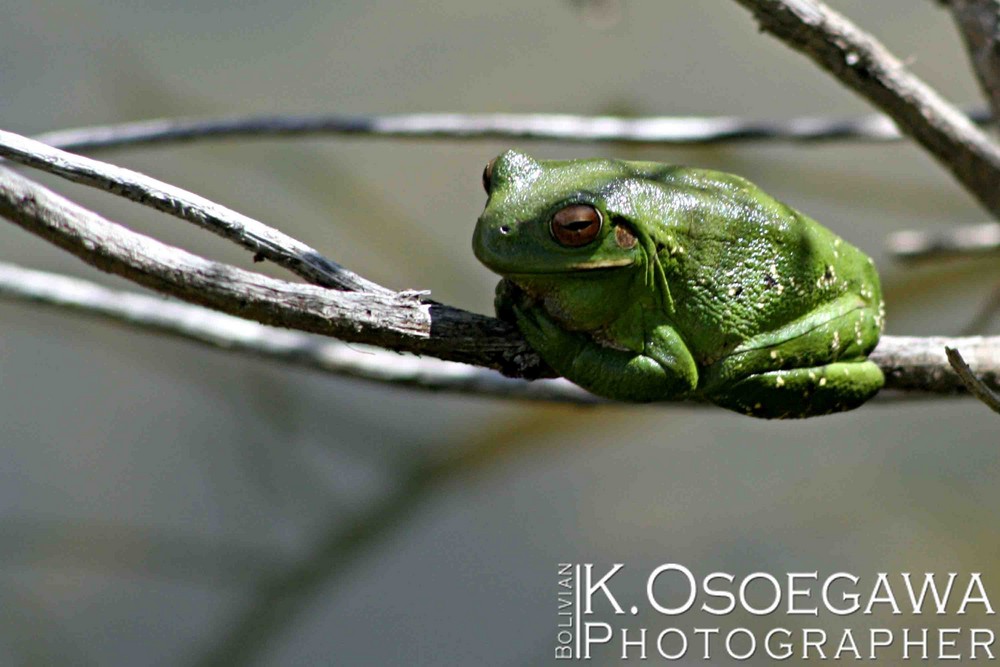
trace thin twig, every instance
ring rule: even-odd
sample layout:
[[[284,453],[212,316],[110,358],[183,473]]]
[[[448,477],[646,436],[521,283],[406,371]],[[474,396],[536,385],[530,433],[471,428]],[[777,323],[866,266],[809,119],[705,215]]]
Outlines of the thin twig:
[[[103,319],[118,324],[198,342],[215,348],[343,376],[420,389],[476,395],[590,404],[604,401],[562,379],[531,382],[507,377],[485,368],[424,357],[405,356],[377,348],[362,349],[334,340],[296,331],[274,328],[198,306],[165,299],[161,297],[108,288],[86,280],[28,269],[0,262],[0,299],[33,303]]]
[[[1000,394],[993,392],[981,379],[977,378],[958,350],[946,346],[947,357],[951,365],[962,380],[969,392],[995,412],[1000,413]]]
[[[754,13],[763,30],[769,31],[793,48],[802,52],[891,117],[905,134],[910,135],[956,176],[961,183],[994,215],[1000,214],[1000,147],[958,110],[912,73],[880,43],[841,15],[816,0],[735,0]]]
[[[1000,223],[986,223],[936,231],[927,231],[905,230],[893,233],[886,239],[887,251],[897,259],[905,261],[960,257],[972,257],[995,253],[1000,250]]]
[[[241,116],[214,118],[167,118],[54,131],[35,136],[38,141],[67,150],[85,151],[126,146],[237,137],[252,139],[279,136],[334,135],[353,135],[381,138],[443,139],[462,140],[507,139],[590,143],[597,142],[654,145],[699,145],[749,141],[824,142],[845,140],[887,142],[904,138],[890,117],[880,114],[848,118],[808,116],[769,120],[757,120],[738,117],[641,117],[587,116],[556,114],[487,114],[425,113],[390,115],[301,115]],[[991,114],[985,109],[969,110],[970,116],[979,124],[991,123]]]
[[[0,156],[62,177],[77,183],[105,190],[193,223],[239,244],[255,253],[257,257],[269,259],[317,285],[339,289],[387,294],[392,292],[353,273],[324,257],[316,250],[267,225],[187,191],[134,171],[53,148],[45,144],[13,133],[0,130]]]

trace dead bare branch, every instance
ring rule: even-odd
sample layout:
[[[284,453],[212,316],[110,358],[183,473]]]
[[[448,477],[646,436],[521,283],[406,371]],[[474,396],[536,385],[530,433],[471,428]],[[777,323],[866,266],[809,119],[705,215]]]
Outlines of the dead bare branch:
[[[210,261],[133,232],[79,206],[9,170],[0,168],[0,214],[95,266],[171,296],[265,324],[326,335],[343,340],[497,369],[517,377],[537,377],[548,372],[514,327],[495,319],[428,302],[414,293],[377,294],[339,291],[281,281],[225,264]],[[1000,338],[953,339],[885,337],[871,357],[887,374],[887,387],[935,393],[952,393],[963,386],[940,353],[946,343],[972,352],[987,381],[994,384],[1000,376]],[[175,312],[180,321],[171,325],[188,338],[210,338],[208,331],[196,327],[187,313]],[[268,354],[299,355],[291,340],[278,341]],[[101,305],[97,314],[123,316],[131,301],[123,298],[117,311]],[[167,321],[147,315],[143,326],[165,330]],[[241,342],[234,335],[224,344],[251,346],[254,334]],[[27,292],[40,301],[44,292],[36,282]],[[67,303],[70,297],[49,292],[47,300]],[[222,331],[216,331],[218,345],[226,338]],[[149,310],[152,305],[145,301],[137,310]],[[164,315],[171,311],[161,305]]]

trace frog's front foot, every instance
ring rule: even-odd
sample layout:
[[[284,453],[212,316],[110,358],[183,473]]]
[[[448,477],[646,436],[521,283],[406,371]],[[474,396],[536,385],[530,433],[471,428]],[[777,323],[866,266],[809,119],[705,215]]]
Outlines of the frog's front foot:
[[[496,284],[494,299],[494,306],[497,318],[503,321],[513,324],[517,324],[517,320],[514,310],[514,306],[520,304],[525,306],[528,302],[528,296],[523,290],[510,280],[502,279]]]
[[[697,371],[693,358],[672,329],[655,330],[643,344],[642,351],[613,347],[596,341],[586,333],[567,331],[554,322],[541,307],[530,305],[530,300],[504,302],[506,307],[511,308],[519,328],[530,344],[557,373],[597,395],[624,401],[645,402],[683,398],[697,386]]]

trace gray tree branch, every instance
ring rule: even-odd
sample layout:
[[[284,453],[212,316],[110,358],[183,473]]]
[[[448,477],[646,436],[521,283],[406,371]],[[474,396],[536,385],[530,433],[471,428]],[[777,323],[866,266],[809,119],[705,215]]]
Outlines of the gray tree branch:
[[[193,255],[122,227],[5,168],[0,168],[0,215],[69,252],[90,264],[167,295],[241,318],[398,351],[409,352],[496,369],[517,377],[538,377],[549,372],[514,327],[502,321],[430,302],[415,293],[347,292],[282,281]],[[944,345],[959,347],[972,357],[989,385],[996,386],[1000,367],[1000,340],[987,338],[953,339],[885,337],[871,358],[887,373],[887,387],[935,393],[959,392],[964,386],[943,355]],[[129,305],[139,303],[124,298],[117,310],[95,303],[115,294],[90,292],[95,313],[139,322],[139,312],[152,306],[145,301],[127,313]],[[191,321],[194,314],[175,312],[183,321],[170,328],[188,338],[210,339],[208,322],[201,330]],[[33,294],[33,300],[69,304],[70,298],[41,290],[37,281],[26,280],[19,289],[21,295]],[[236,322],[219,320],[214,335],[230,344],[252,347],[253,335],[239,343],[236,336],[224,330]],[[258,344],[261,354],[300,355],[293,340],[286,339],[283,344],[277,339],[269,352]],[[141,325],[166,330],[167,322],[147,314]],[[80,285],[66,282],[67,292],[73,293]],[[377,373],[355,367],[355,373]],[[16,292],[8,285],[7,296]],[[84,300],[78,289],[76,300]],[[52,283],[55,292],[61,283]]]
[[[86,280],[28,269],[0,262],[0,300],[38,304],[105,320],[117,324],[198,342],[215,348],[343,376],[422,389],[498,397],[591,404],[606,402],[561,379],[531,382],[508,377],[480,367],[428,358],[405,356],[377,348],[359,348],[306,333],[275,328],[201,307],[143,294],[108,288]],[[926,339],[885,336],[872,357],[890,376],[890,387],[946,393],[959,390],[963,381],[941,374],[944,345],[962,345],[976,353],[977,364],[997,370],[1000,364],[989,361],[1000,346],[1000,337],[984,338],[979,337]]]
[[[770,32],[790,46],[806,55],[891,117],[903,132],[914,138],[944,166],[995,216],[1000,215],[1000,147],[958,110],[912,73],[882,44],[841,15],[816,0],[736,0],[754,14],[763,30]]]

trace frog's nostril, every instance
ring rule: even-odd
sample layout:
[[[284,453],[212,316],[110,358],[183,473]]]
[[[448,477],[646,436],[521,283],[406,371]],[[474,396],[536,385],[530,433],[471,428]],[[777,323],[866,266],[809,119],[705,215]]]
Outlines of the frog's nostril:
[[[511,230],[510,226],[505,224],[505,225],[500,225],[499,230],[501,234],[505,235],[509,234]]]

